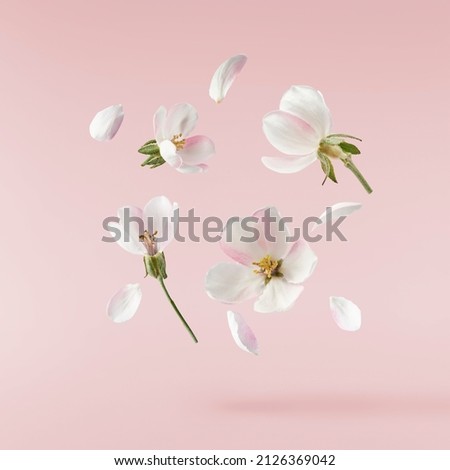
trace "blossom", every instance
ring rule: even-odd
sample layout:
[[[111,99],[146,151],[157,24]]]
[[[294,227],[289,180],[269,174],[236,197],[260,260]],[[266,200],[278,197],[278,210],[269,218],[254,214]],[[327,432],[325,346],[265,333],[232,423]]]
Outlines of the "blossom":
[[[262,163],[268,168],[279,173],[294,173],[304,169],[319,159],[325,175],[325,181],[329,179],[337,183],[332,160],[341,160],[345,166],[353,172],[369,194],[373,191],[353,162],[352,156],[360,154],[359,149],[353,144],[349,143],[344,139],[361,139],[345,134],[331,134],[331,114],[321,93],[317,90],[308,86],[292,86],[281,98],[279,110],[270,112],[263,117],[263,130],[269,142],[279,151],[285,154],[285,156],[272,157],[262,156]]]
[[[276,208],[273,207],[256,211],[248,221],[254,222],[252,233],[257,235],[249,238],[249,231],[232,219],[227,223],[221,241],[221,247],[226,254],[233,259],[236,263],[220,263],[210,269],[206,277],[206,291],[211,298],[226,303],[233,304],[257,297],[254,307],[255,311],[265,313],[285,311],[291,308],[303,290],[302,283],[311,275],[315,268],[318,258],[304,240],[291,241],[289,232],[286,226],[281,222],[281,218]]]
[[[256,337],[251,329],[240,314],[232,311],[228,311],[227,314],[228,325],[233,339],[238,346],[238,347],[247,352],[257,355],[258,353],[258,343]]]
[[[361,325],[361,311],[359,307],[351,301],[343,297],[330,296],[330,307],[332,314],[333,318],[338,326],[342,329],[346,331],[356,331],[360,329]]]
[[[197,339],[168,292],[164,281],[167,277],[164,250],[172,241],[174,237],[174,213],[178,207],[176,203],[172,204],[166,196],[159,196],[150,200],[143,210],[134,206],[121,207],[118,211],[118,221],[109,222],[109,230],[117,237],[116,241],[123,249],[129,253],[143,257],[146,275],[158,280],[164,292],[179,318],[196,343]],[[110,319],[116,323],[120,323],[130,320],[135,314],[139,307],[142,296],[140,284],[128,284],[111,297],[107,307],[107,312]]]
[[[246,63],[247,57],[242,54],[230,57],[218,67],[213,76],[210,83],[209,94],[212,99],[217,103],[220,103],[226,96],[234,81],[241,71]]]
[[[117,133],[122,123],[124,116],[123,108],[121,104],[117,104],[108,107],[98,112],[90,123],[89,131],[92,138],[98,141],[102,141],[111,140]]]
[[[197,173],[205,171],[208,167],[205,163],[215,152],[214,144],[210,138],[202,135],[189,136],[193,131],[198,119],[198,113],[193,105],[186,103],[180,103],[167,110],[164,106],[160,106],[154,115],[153,123],[155,138],[147,142],[138,150],[149,157],[140,165],[154,168],[166,162],[181,173]]]

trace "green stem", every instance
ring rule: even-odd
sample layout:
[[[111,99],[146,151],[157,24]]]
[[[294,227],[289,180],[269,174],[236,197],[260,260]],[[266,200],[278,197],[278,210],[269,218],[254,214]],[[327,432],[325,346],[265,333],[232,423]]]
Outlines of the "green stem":
[[[348,158],[342,159],[342,160],[344,164],[347,168],[349,168],[359,181],[367,192],[369,194],[373,192],[372,188],[370,186],[364,177],[355,165],[352,160],[350,156],[346,157]]]
[[[189,333],[195,343],[199,343],[194,333],[174,302],[169,293],[165,285],[163,278],[159,275],[158,279],[168,299],[176,313],[179,318]]]

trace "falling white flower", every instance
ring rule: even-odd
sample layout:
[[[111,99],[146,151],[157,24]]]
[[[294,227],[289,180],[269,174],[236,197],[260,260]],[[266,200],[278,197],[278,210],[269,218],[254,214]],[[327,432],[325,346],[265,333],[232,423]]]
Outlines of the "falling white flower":
[[[345,141],[346,138],[362,140],[346,134],[331,134],[331,114],[321,93],[317,90],[308,86],[293,86],[282,96],[279,110],[270,112],[263,117],[263,130],[269,142],[279,151],[285,154],[285,156],[272,157],[262,156],[262,163],[268,168],[279,173],[294,173],[302,170],[316,161],[319,160],[326,177],[324,181],[328,178],[337,183],[333,165],[331,161],[338,159],[353,172],[369,194],[372,190],[353,162],[352,156],[360,154],[359,149],[354,145]]]
[[[89,131],[92,138],[98,141],[102,141],[111,140],[117,133],[122,123],[124,116],[123,108],[121,104],[117,104],[106,108],[98,112],[90,123]]]
[[[251,329],[247,324],[244,319],[238,312],[228,311],[227,314],[228,323],[230,330],[232,336],[234,340],[238,347],[247,352],[257,355],[258,353],[258,345],[256,337]]]
[[[330,306],[333,318],[337,325],[342,329],[346,331],[356,331],[360,329],[361,325],[361,311],[358,306],[351,301],[343,297],[330,296]]]
[[[198,114],[193,105],[186,103],[179,103],[168,110],[163,106],[159,107],[154,116],[153,122],[154,126],[155,139],[149,141],[140,148],[139,152],[149,156],[140,166],[148,166],[154,168],[166,162],[181,173],[198,173],[203,172],[208,168],[205,163],[215,152],[214,144],[210,138],[202,135],[197,135],[189,137],[193,130],[198,119]]]
[[[246,63],[247,57],[243,53],[235,56],[231,57],[221,64],[215,72],[211,80],[209,91],[209,95],[216,103],[220,103],[226,96],[234,81],[241,71]]]
[[[159,196],[150,200],[143,210],[137,207],[131,206],[122,207],[118,211],[118,222],[109,222],[109,228],[114,236],[118,237],[116,241],[123,249],[129,253],[143,257],[146,275],[157,279],[177,315],[195,342],[197,339],[168,292],[164,281],[167,277],[165,256],[163,250],[170,244],[174,237],[174,212],[178,208],[177,204],[172,204],[166,196]],[[108,304],[107,311],[109,318],[116,323],[122,323],[132,318],[140,305],[142,294],[139,284],[128,284],[113,295]]]
[[[221,246],[224,252],[237,263],[221,263],[211,268],[206,276],[206,291],[211,298],[226,303],[233,304],[257,297],[254,307],[255,311],[265,313],[285,311],[291,308],[303,290],[302,283],[311,275],[315,268],[318,258],[304,240],[290,241],[290,233],[286,226],[280,222],[281,217],[276,209],[272,207],[255,212],[252,219],[259,234],[254,240],[249,241],[249,231],[243,229],[241,223],[236,223],[230,219],[222,235]],[[270,216],[273,222],[269,234],[266,229],[267,225],[264,221],[264,216]]]

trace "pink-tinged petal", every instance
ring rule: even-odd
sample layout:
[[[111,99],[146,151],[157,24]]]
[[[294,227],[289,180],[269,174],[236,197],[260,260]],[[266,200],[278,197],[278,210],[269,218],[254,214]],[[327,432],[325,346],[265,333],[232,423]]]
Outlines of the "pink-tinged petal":
[[[316,132],[320,139],[330,134],[331,129],[331,114],[327,106],[321,93],[317,90],[308,86],[292,86],[283,96],[280,103],[280,109],[296,116],[309,124]]]
[[[163,251],[174,238],[174,212],[178,206],[176,203],[172,204],[168,198],[164,196],[159,196],[151,199],[144,208],[144,212],[145,224],[148,230],[152,233],[157,232],[156,236],[157,246],[157,251]]]
[[[122,323],[131,319],[135,314],[141,302],[142,296],[142,292],[139,284],[128,284],[117,292],[110,300],[107,306],[107,313],[109,318],[116,323]]]
[[[182,164],[182,158],[178,155],[176,146],[169,140],[163,140],[159,145],[160,153],[162,158],[171,166],[175,168],[179,168]]]
[[[226,254],[239,263],[246,266],[252,266],[252,262],[257,262],[267,254],[259,242],[260,234],[259,220],[255,217],[253,221],[248,218],[237,220],[232,218],[227,221],[220,241],[220,245],[225,254]]]
[[[90,123],[89,131],[92,138],[98,141],[102,141],[111,140],[117,133],[122,123],[124,116],[123,108],[121,104],[113,105],[98,112]]]
[[[123,249],[132,254],[141,255],[145,254],[146,250],[143,244],[140,242],[139,237],[145,229],[145,223],[143,213],[141,209],[135,206],[125,206],[118,209],[118,216],[120,221],[118,224],[112,223],[109,225],[120,230],[121,236],[117,242]]]
[[[325,222],[327,218],[327,213],[331,212],[331,221],[334,221],[341,217],[346,217],[352,213],[358,210],[362,207],[362,203],[348,202],[343,202],[335,204],[322,213],[320,217],[321,221]]]
[[[265,256],[269,255],[276,260],[284,259],[291,248],[293,242],[289,242],[290,232],[287,223],[288,221],[282,218],[278,211],[275,207],[268,207],[258,210],[252,215],[259,220],[257,227],[259,231],[259,236],[258,243]]]
[[[193,130],[196,124],[198,117],[198,113],[193,105],[186,103],[180,103],[169,109],[165,122],[164,131],[164,137],[167,139],[171,139],[175,136],[179,136],[181,134],[182,138],[186,138]]]
[[[184,164],[177,168],[178,172],[186,174],[203,173],[207,171],[208,169],[208,165],[204,164],[192,165],[184,165]]]
[[[361,325],[361,311],[358,306],[349,300],[343,297],[330,296],[330,306],[333,318],[337,325],[342,329],[346,331],[356,331],[360,329]]]
[[[199,136],[188,137],[185,141],[184,147],[177,152],[182,157],[183,164],[192,165],[197,165],[203,163],[207,160],[213,155],[215,151],[215,147],[213,141],[207,137],[199,135]]]
[[[247,352],[257,355],[258,353],[258,344],[256,336],[240,314],[232,311],[227,312],[228,325],[230,329],[231,334],[234,340],[238,347]]]
[[[311,276],[317,264],[318,259],[316,255],[306,242],[302,240],[298,240],[292,247],[290,251],[283,261],[281,268],[281,272],[286,280],[287,281],[295,284],[302,283]]]
[[[154,132],[155,138],[158,143],[161,142],[167,138],[170,140],[173,136],[164,136],[164,125],[167,115],[167,111],[164,106],[160,106],[155,113],[153,118],[153,122]]]
[[[215,72],[211,80],[209,91],[209,95],[216,103],[220,103],[225,97],[234,81],[246,63],[247,59],[245,55],[242,54],[231,57],[221,64]]]
[[[262,291],[264,286],[264,282],[261,276],[256,275],[251,269],[238,264],[220,263],[210,269],[206,277],[206,291],[211,298],[225,303],[238,303],[258,296]]]
[[[265,115],[263,119],[263,130],[268,140],[276,149],[285,154],[294,156],[303,155],[308,155],[317,150],[320,142],[320,137],[308,123],[297,117],[284,111],[274,111]]]
[[[289,283],[282,278],[272,278],[265,287],[263,293],[255,303],[254,306],[254,311],[261,313],[267,313],[287,311],[292,307],[300,295],[304,288],[302,285],[294,284]]]
[[[299,172],[313,163],[317,160],[317,153],[313,152],[312,154],[305,156],[290,156],[268,157],[262,157],[262,163],[269,169],[278,173],[286,174]]]

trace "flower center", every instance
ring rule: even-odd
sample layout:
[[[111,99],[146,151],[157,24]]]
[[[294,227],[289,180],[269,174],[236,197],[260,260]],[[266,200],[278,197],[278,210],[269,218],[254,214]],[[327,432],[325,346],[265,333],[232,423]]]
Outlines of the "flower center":
[[[146,230],[145,230],[143,235],[140,235],[139,239],[144,245],[149,255],[154,256],[157,252],[157,244],[156,239],[157,231],[156,231],[152,234],[151,234]]]
[[[177,151],[181,150],[184,148],[186,140],[182,138],[182,134],[180,133],[181,134],[174,135],[171,141],[175,146]]]
[[[269,254],[257,262],[251,263],[259,268],[254,270],[254,273],[264,275],[266,279],[265,278],[267,284],[270,281],[272,277],[282,277],[283,275],[279,270],[282,264],[282,260],[277,260],[273,259]]]

